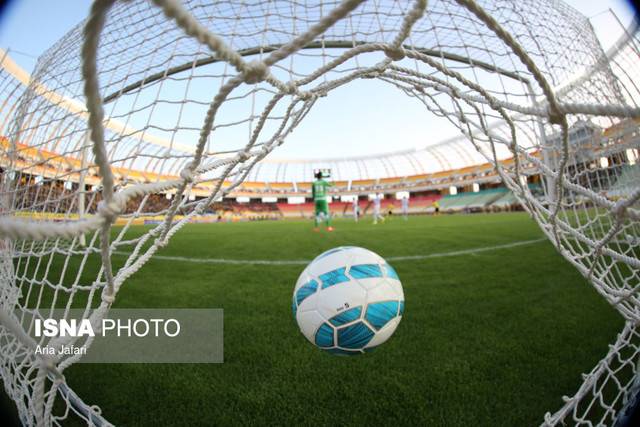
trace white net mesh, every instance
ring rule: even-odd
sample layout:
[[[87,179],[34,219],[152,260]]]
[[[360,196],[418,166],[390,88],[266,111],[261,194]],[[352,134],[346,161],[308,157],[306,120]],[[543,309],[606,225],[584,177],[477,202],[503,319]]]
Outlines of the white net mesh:
[[[607,53],[602,50],[586,17],[558,1],[378,1],[310,2],[298,1],[216,2],[156,0],[119,2],[96,1],[87,22],[73,30],[43,55],[29,81],[5,56],[0,76],[0,118],[2,171],[0,237],[0,313],[1,371],[5,389],[15,401],[24,424],[61,424],[73,410],[90,423],[102,421],[65,386],[62,374],[78,357],[35,358],[30,333],[35,318],[44,317],[54,308],[84,308],[86,316],[96,322],[105,315],[123,283],[188,221],[206,212],[211,202],[233,191],[260,160],[285,141],[315,103],[356,79],[379,79],[425,104],[425,113],[445,117],[467,137],[467,142],[495,166],[498,174],[561,252],[623,316],[627,324],[608,354],[585,379],[583,386],[558,412],[546,416],[543,423],[613,424],[630,398],[637,373],[640,274],[638,256],[640,242],[638,164],[639,37],[634,28]],[[534,197],[525,181],[529,175],[543,175],[544,198]],[[143,235],[130,227],[145,217],[160,221]],[[129,253],[126,258],[111,259],[115,251]],[[48,345],[70,344],[72,340],[58,340]]]

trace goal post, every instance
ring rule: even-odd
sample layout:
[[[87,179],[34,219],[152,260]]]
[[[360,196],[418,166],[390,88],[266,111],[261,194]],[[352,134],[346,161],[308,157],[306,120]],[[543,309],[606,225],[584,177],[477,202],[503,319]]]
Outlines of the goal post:
[[[586,17],[560,1],[371,1],[355,0],[312,2],[292,0],[202,4],[189,0],[95,0],[88,18],[42,55],[31,77],[4,55],[0,72],[0,167],[2,173],[0,231],[0,321],[0,376],[25,425],[61,425],[73,411],[89,424],[108,425],[96,408],[84,404],[64,380],[64,371],[80,359],[75,355],[46,360],[30,353],[32,323],[54,309],[82,308],[94,320],[106,315],[127,280],[192,219],[239,186],[258,163],[286,140],[318,103],[329,102],[335,90],[361,79],[376,79],[423,103],[426,113],[444,117],[466,137],[466,146],[482,155],[563,256],[624,319],[625,327],[573,396],[557,402],[560,409],[541,416],[542,425],[614,423],[631,400],[639,365],[640,279],[640,189],[637,182],[640,112],[640,60],[638,27],[624,34],[611,50],[604,53]],[[525,179],[531,171],[543,178],[543,194],[533,194]],[[131,228],[145,217],[162,218],[141,235]],[[69,269],[47,269],[54,264],[69,265]]]

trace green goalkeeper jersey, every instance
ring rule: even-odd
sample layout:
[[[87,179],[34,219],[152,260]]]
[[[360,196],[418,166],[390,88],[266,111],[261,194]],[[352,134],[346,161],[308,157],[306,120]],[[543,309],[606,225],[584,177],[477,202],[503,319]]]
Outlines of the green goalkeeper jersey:
[[[331,185],[330,183],[321,179],[314,182],[312,188],[312,192],[314,201],[326,200],[328,189]]]

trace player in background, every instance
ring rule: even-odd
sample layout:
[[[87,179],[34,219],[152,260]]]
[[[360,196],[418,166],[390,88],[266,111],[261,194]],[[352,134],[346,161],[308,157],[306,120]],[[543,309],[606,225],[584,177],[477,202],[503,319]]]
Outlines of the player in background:
[[[439,202],[436,200],[435,200],[432,205],[434,208],[434,215],[437,216],[439,215]]]
[[[407,195],[403,196],[401,201],[402,205],[401,206],[403,218],[406,222],[408,219],[409,203],[409,199]]]
[[[358,197],[356,195],[355,197],[352,203],[353,203],[353,212],[354,220],[357,224],[358,221],[359,211]]]
[[[312,186],[312,191],[315,207],[315,226],[314,231],[319,231],[319,225],[322,218],[323,215],[327,231],[331,232],[335,229],[331,226],[331,222],[327,200],[327,190],[332,184],[324,180],[321,171],[318,171],[315,176],[316,180]]]
[[[394,206],[393,202],[390,202],[387,206],[387,218],[391,219],[393,215],[395,206]]]
[[[376,195],[373,201],[373,223],[374,225],[378,223],[378,220],[385,221],[384,217],[381,213],[381,201],[382,195]]]

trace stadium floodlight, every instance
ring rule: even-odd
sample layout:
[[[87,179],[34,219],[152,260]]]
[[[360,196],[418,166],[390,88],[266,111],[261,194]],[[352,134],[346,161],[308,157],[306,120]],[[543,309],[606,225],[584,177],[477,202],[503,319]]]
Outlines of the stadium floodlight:
[[[322,6],[303,0],[198,3],[190,0],[96,0],[85,24],[74,29],[40,57],[31,79],[26,79],[5,54],[0,72],[2,173],[0,236],[0,373],[25,425],[61,424],[72,410],[91,424],[106,423],[94,408],[83,403],[64,381],[63,374],[80,356],[43,359],[30,352],[35,343],[27,333],[32,322],[57,305],[68,309],[72,300],[86,300],[86,318],[96,322],[106,315],[123,285],[192,218],[204,212],[211,203],[238,187],[257,163],[285,141],[318,102],[330,102],[333,91],[358,79],[378,79],[422,103],[427,111],[449,120],[485,158],[559,251],[620,314],[626,323],[614,343],[572,397],[556,412],[544,415],[544,425],[573,424],[612,425],[633,399],[640,357],[640,264],[637,245],[624,236],[640,236],[640,189],[632,182],[622,189],[615,187],[629,170],[615,161],[599,162],[614,144],[638,150],[640,39],[637,27],[630,28],[610,50],[604,53],[586,17],[558,0],[512,1],[324,1]],[[542,175],[543,196],[535,195],[520,179],[524,165]],[[130,229],[140,215],[159,216],[164,219],[141,236]],[[54,261],[75,266],[74,275],[52,278],[53,270],[36,268]],[[102,268],[96,273],[84,271],[83,257],[100,253]],[[191,202],[187,197],[195,186],[207,196]],[[79,183],[74,190],[55,185],[65,179]],[[167,208],[155,196],[174,193]],[[124,263],[111,258],[115,251],[129,254]],[[25,296],[45,293],[52,298],[25,300]],[[366,118],[354,112],[353,120],[366,126]],[[37,186],[32,177],[43,176],[43,182]],[[110,232],[115,223],[121,226],[116,235]],[[510,153],[511,162],[497,161]],[[53,212],[66,220],[54,221]],[[37,191],[46,184],[52,191]]]

